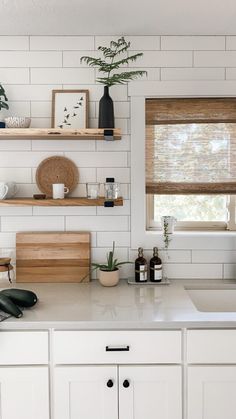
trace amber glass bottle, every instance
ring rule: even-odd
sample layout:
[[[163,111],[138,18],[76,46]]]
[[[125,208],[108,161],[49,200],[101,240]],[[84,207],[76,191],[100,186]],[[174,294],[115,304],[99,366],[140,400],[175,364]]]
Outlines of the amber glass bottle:
[[[162,278],[162,262],[158,255],[158,249],[159,248],[155,247],[153,249],[153,256],[150,260],[150,281],[153,282],[161,282]]]
[[[147,262],[143,255],[143,248],[139,247],[138,250],[138,257],[135,261],[135,281],[138,282],[147,282]]]

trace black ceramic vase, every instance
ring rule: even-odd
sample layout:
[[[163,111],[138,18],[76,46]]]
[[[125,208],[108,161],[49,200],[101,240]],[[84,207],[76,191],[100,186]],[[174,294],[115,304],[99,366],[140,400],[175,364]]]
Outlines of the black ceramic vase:
[[[99,118],[98,127],[101,128],[114,128],[114,112],[113,101],[109,94],[109,88],[108,86],[104,86],[104,93],[102,97],[99,102]]]

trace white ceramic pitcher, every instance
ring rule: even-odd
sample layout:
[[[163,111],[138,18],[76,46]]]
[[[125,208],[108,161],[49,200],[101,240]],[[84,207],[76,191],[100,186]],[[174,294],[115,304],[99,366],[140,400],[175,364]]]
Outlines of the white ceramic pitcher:
[[[4,182],[0,182],[0,199],[4,199],[6,196],[8,192],[8,187]]]

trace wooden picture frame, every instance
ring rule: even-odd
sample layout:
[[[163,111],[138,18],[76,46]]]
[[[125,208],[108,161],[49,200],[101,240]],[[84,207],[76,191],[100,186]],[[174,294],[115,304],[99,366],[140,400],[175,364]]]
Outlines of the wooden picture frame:
[[[52,90],[52,128],[69,129],[81,129],[88,128],[88,112],[89,90],[66,89],[64,90]]]

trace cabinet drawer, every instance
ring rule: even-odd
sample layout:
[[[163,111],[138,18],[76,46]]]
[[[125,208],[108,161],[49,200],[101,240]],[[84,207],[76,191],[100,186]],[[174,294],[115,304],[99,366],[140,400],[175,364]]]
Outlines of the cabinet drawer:
[[[131,364],[140,363],[181,363],[181,331],[113,331],[56,331],[54,334],[54,360],[56,364],[88,364],[93,363],[112,364],[116,363],[118,364],[127,363]]]
[[[44,364],[48,363],[48,332],[34,332],[22,331],[16,332],[6,331],[0,331],[0,365],[13,365],[40,364]]]
[[[187,333],[187,362],[189,363],[200,364],[204,363],[209,364],[226,363],[236,363],[236,330],[221,330],[189,330]]]

